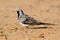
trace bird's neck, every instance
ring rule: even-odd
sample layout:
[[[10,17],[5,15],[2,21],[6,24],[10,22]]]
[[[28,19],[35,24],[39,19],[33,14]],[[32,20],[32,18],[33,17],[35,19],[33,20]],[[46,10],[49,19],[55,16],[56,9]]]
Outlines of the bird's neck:
[[[19,10],[19,15],[17,15],[21,17],[23,14],[24,16],[23,12],[20,12]]]

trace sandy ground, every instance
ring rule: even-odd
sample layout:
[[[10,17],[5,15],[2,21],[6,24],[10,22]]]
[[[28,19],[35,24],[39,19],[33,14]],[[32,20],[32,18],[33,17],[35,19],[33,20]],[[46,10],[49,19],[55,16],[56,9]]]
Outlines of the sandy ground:
[[[60,40],[60,0],[0,0],[0,40]],[[17,12],[16,14],[17,8],[21,8],[24,12],[26,14],[38,20],[39,21],[51,23],[57,24],[59,25],[43,25],[41,26],[39,25],[40,28],[39,29],[37,25],[35,29],[28,29],[27,27],[27,29],[21,25],[19,23],[17,17]],[[49,27],[47,28],[41,28],[43,27]],[[34,27],[33,25],[32,27]]]

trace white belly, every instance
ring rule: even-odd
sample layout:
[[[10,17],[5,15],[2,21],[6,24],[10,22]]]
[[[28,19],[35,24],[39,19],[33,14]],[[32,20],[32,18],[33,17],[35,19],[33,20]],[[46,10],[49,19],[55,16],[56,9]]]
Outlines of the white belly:
[[[19,22],[22,26],[26,26],[27,28],[28,24],[24,24],[20,22]]]

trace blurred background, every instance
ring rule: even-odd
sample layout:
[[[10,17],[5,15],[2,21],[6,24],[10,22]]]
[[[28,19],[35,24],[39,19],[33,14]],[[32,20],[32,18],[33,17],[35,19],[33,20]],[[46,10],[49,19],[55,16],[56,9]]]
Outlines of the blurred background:
[[[0,0],[0,40],[60,40],[60,0]],[[17,12],[16,12],[18,8],[21,8],[24,12],[26,14],[38,20],[39,21],[50,23],[59,24],[57,25],[50,26],[48,25],[44,25],[42,26],[47,27],[49,28],[45,28],[31,29],[25,29],[25,27],[21,26],[18,21],[17,16]],[[40,25],[39,27],[41,27]]]

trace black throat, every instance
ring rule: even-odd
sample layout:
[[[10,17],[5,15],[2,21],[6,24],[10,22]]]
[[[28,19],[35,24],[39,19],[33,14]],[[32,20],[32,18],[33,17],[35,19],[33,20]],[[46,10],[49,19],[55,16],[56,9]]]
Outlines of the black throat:
[[[20,11],[17,11],[18,17],[19,19],[19,14],[20,16],[19,12]]]

